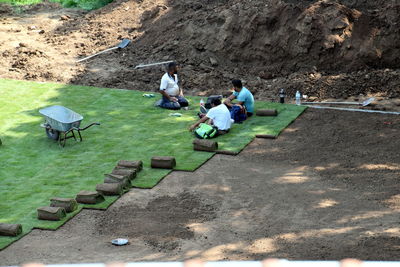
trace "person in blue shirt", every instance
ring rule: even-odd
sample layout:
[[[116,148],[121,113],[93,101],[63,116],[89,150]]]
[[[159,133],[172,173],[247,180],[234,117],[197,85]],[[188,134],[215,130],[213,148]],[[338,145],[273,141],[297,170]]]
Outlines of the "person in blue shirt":
[[[240,109],[245,109],[248,117],[252,116],[254,112],[254,98],[252,94],[247,88],[243,86],[241,80],[236,79],[232,81],[233,89],[234,91],[232,95],[227,98],[224,102],[224,104],[230,108],[235,105],[236,105],[242,108]],[[238,101],[235,103],[231,102],[236,99]]]

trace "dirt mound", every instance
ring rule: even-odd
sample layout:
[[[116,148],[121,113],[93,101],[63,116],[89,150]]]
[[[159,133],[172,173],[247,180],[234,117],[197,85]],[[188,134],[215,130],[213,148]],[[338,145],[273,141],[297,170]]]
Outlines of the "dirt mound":
[[[13,12],[12,6],[6,3],[0,3],[0,15],[5,15],[12,14]]]
[[[140,19],[128,30],[127,34],[134,33],[135,43],[122,52],[109,55],[91,62],[86,74],[75,79],[77,83],[101,84],[107,86],[136,88],[154,90],[157,86],[160,68],[133,72],[132,68],[135,64],[174,59],[183,64],[182,76],[184,85],[191,93],[220,93],[229,86],[229,81],[237,76],[243,78],[256,94],[273,97],[281,86],[291,91],[299,89],[306,94],[318,97],[339,97],[380,92],[384,95],[399,96],[399,89],[394,81],[399,78],[399,71],[392,71],[387,79],[384,71],[374,71],[383,68],[398,68],[400,53],[397,43],[400,36],[395,26],[399,19],[400,5],[393,2],[365,1],[226,1],[171,1],[165,4],[142,1],[139,7],[147,7]],[[115,1],[114,6],[105,8],[94,17],[98,20],[112,16],[124,18],[127,16],[124,11],[131,2],[126,2],[121,6]],[[103,79],[90,71],[92,63],[97,69],[107,59],[110,75],[107,79]],[[310,82],[309,75],[322,78],[315,82]],[[391,82],[383,84],[376,81],[383,77]],[[367,80],[359,71],[372,73]],[[296,80],[286,78],[296,72]],[[337,81],[333,77],[338,75],[345,78]],[[321,84],[315,88],[315,83]]]
[[[237,77],[246,81],[246,85],[257,95],[270,98],[275,97],[279,87],[287,88],[289,92],[300,90],[306,94],[321,98],[365,95],[378,93],[385,97],[396,97],[400,95],[399,88],[395,82],[400,76],[399,68],[400,62],[400,30],[397,26],[400,22],[400,4],[394,1],[352,0],[304,0],[300,1],[288,0],[247,1],[241,0],[200,1],[196,0],[117,0],[102,9],[68,18],[56,27],[45,32],[39,41],[60,51],[60,58],[71,60],[68,66],[70,75],[64,80],[82,84],[145,90],[156,90],[163,70],[159,68],[140,70],[132,69],[136,64],[170,60],[175,60],[182,64],[182,84],[190,94],[220,93],[230,86],[229,81]],[[105,54],[81,64],[73,63],[76,59],[115,45],[124,37],[134,41],[126,49]],[[52,76],[60,80],[59,73],[51,68]],[[49,64],[56,65],[53,57],[48,59]],[[35,79],[32,74],[25,77]],[[388,82],[379,83],[382,79]]]
[[[11,49],[7,50],[2,53],[3,58],[9,60],[11,64],[9,71],[20,72],[25,72],[26,74],[23,78],[30,79],[35,79],[39,78],[38,75],[42,78],[50,80],[54,78],[53,74],[48,71],[36,72],[36,69],[39,65],[41,69],[50,69],[49,65],[45,63],[43,64],[39,64],[47,60],[48,56],[43,51],[30,47],[23,43],[20,43],[16,49]],[[31,64],[35,62],[37,64]]]
[[[180,240],[185,239],[191,239],[195,236],[193,230],[187,225],[191,223],[198,223],[212,220],[216,217],[217,205],[208,204],[198,196],[188,192],[184,192],[176,196],[163,196],[153,200],[144,208],[130,205],[120,207],[115,210],[111,210],[104,217],[102,216],[97,224],[97,231],[101,234],[107,234],[112,233],[116,236],[122,236],[132,238],[142,238],[150,246],[160,250],[173,250],[179,248]],[[144,221],[148,222],[145,224],[141,223]]]

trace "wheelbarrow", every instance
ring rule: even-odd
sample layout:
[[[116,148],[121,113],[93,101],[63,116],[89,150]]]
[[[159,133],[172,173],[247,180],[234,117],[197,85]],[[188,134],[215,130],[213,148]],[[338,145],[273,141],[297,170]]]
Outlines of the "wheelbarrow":
[[[79,136],[79,141],[82,142],[83,141],[82,137],[81,132],[89,128],[94,125],[100,125],[100,123],[92,123],[87,126],[83,128],[80,128],[81,121],[83,120],[83,116],[65,107],[57,105],[55,105],[39,110],[39,113],[44,116],[45,120],[41,127],[45,128],[46,133],[49,138],[58,142],[60,146],[64,147],[67,139],[74,138],[75,142]]]

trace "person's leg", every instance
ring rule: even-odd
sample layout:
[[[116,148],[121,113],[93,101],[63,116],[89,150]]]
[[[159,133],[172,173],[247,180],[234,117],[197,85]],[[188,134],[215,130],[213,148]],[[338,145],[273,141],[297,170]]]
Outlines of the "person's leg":
[[[229,128],[228,130],[218,130],[217,136],[224,135],[228,133],[229,132]]]
[[[180,107],[185,107],[189,106],[189,102],[183,97],[182,96],[179,96],[177,97],[178,101],[179,105],[180,103]]]
[[[160,107],[167,109],[175,110],[179,110],[181,107],[179,103],[177,102],[169,101],[169,99],[168,99],[164,97],[163,97],[162,101],[160,105]]]
[[[247,112],[247,117],[249,117],[253,116],[253,113],[251,112]]]

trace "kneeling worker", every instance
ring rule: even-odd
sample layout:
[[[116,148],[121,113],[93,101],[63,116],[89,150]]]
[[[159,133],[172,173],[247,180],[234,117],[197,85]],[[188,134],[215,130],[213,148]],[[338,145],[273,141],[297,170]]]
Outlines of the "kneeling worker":
[[[254,98],[252,94],[247,88],[243,86],[241,80],[233,80],[232,83],[234,91],[232,95],[225,100],[224,103],[226,105],[230,108],[235,105],[240,106],[242,110],[244,106],[245,110],[246,109],[248,117],[252,116],[254,112]],[[232,102],[235,98],[238,102],[236,103],[232,103]]]
[[[218,130],[217,136],[218,135],[222,135],[228,133],[232,123],[230,112],[226,105],[221,103],[221,99],[216,98],[212,100],[211,105],[212,108],[208,111],[206,115],[191,126],[190,126],[189,130],[192,131],[196,129],[201,123],[205,123],[209,120],[209,124],[217,128]]]
[[[160,88],[160,92],[162,95],[162,100],[160,104],[160,107],[168,109],[178,110],[182,107],[186,107],[189,105],[188,101],[184,98],[182,89],[178,86],[178,77],[177,73],[178,69],[178,65],[174,62],[168,63],[167,72],[163,76],[161,80]]]

